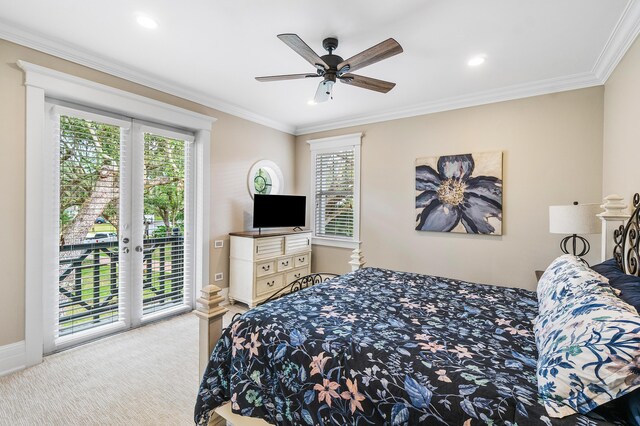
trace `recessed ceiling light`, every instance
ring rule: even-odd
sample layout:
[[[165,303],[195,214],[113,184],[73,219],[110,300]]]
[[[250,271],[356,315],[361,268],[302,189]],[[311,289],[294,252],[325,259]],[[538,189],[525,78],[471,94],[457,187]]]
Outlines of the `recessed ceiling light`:
[[[485,62],[486,58],[484,55],[479,55],[472,57],[468,62],[468,66],[473,67],[479,66]]]
[[[148,29],[153,29],[157,28],[158,25],[156,21],[148,16],[142,15],[138,15],[136,19],[137,23],[141,26]]]
[[[307,104],[310,105],[315,105],[317,104],[314,99],[312,99],[308,101]]]

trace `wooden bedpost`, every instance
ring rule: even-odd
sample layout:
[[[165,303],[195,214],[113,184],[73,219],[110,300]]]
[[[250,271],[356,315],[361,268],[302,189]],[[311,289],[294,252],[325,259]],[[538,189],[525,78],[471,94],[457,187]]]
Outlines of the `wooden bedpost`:
[[[365,264],[364,259],[364,257],[360,248],[360,243],[359,243],[357,248],[354,249],[351,256],[351,260],[352,261],[348,262],[351,266],[353,272],[361,268]]]
[[[194,313],[200,318],[199,325],[199,377],[202,378],[208,362],[211,353],[222,332],[222,321],[227,309],[219,305],[225,299],[219,294],[221,289],[214,285],[208,285],[201,290],[201,296],[197,300],[197,308]],[[212,412],[207,426],[222,426],[226,425],[226,420]]]
[[[228,309],[219,305],[224,299],[220,294],[220,287],[211,284],[200,290],[202,294],[196,301],[198,306],[195,312],[200,319],[200,336],[199,341],[200,351],[200,376],[203,375],[213,348],[222,334],[222,318]]]
[[[199,329],[199,368],[200,378],[203,374],[214,346],[220,337],[222,332],[222,320],[224,315],[228,310],[219,304],[225,299],[219,294],[221,289],[214,285],[208,285],[201,290],[201,296],[197,300],[197,307],[195,314],[200,318]]]
[[[601,206],[605,211],[598,215],[602,221],[601,260],[604,261],[612,257],[614,244],[613,237],[613,232],[631,216],[627,212],[628,205],[624,203],[624,198],[616,194],[612,194],[604,198],[603,203]]]

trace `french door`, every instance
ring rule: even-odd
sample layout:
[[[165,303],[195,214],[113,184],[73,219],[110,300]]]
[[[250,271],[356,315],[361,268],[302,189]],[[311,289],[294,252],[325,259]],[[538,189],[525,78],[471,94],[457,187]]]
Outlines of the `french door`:
[[[56,228],[59,237],[57,258],[55,262],[57,280],[46,284],[44,353],[48,353],[108,334],[138,326],[146,322],[191,310],[194,304],[193,287],[194,176],[193,135],[158,125],[100,112],[50,103],[47,107],[55,173],[50,182],[57,205],[52,207],[50,224]]]

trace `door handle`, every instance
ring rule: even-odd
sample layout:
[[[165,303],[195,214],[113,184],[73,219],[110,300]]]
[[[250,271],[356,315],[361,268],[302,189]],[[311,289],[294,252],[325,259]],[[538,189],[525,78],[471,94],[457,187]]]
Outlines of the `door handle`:
[[[142,252],[143,250],[144,249],[140,246],[136,246],[135,249],[136,252]]]
[[[129,248],[127,247],[123,247],[122,250],[122,252],[126,254],[129,253]]]

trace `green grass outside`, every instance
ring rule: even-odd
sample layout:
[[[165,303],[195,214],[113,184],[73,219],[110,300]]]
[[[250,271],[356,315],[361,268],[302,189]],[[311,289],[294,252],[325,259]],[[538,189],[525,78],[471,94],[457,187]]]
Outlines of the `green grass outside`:
[[[105,223],[103,224],[94,224],[89,231],[87,235],[87,237],[92,237],[95,233],[102,232],[117,232],[115,227],[109,223]]]

